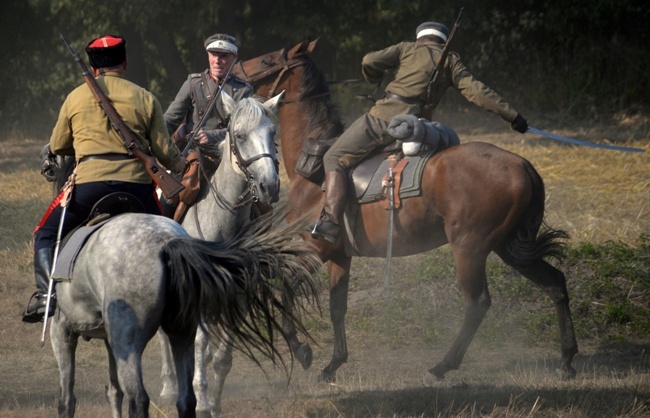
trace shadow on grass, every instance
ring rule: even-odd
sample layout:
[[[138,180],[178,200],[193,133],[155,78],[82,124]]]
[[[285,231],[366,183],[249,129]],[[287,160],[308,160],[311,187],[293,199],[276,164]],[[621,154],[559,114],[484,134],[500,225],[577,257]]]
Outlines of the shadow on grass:
[[[521,385],[504,382],[487,383],[462,383],[450,385],[443,381],[430,387],[421,387],[396,390],[379,390],[359,391],[333,398],[329,405],[310,408],[306,416],[313,417],[424,417],[453,416],[505,416],[518,417],[541,416],[610,416],[647,417],[650,413],[650,383],[646,375],[650,372],[650,344],[619,343],[600,346],[589,356],[577,356],[573,364],[578,371],[576,380],[568,382],[557,380],[557,385],[544,376],[539,383],[534,376],[552,375],[552,368],[544,367],[548,373],[532,373]],[[534,370],[540,365],[531,359],[522,361],[517,367],[526,370]],[[549,359],[547,366],[556,362]]]

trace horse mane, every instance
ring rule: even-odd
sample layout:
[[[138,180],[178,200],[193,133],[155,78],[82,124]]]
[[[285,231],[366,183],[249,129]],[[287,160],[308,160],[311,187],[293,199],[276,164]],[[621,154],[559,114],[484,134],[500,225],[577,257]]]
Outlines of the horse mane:
[[[304,61],[302,76],[302,83],[303,91],[300,97],[300,101],[306,104],[306,111],[309,122],[308,128],[308,132],[323,131],[322,139],[327,140],[338,136],[344,131],[344,127],[338,107],[333,100],[329,87],[324,75],[308,54],[303,54],[298,58]]]

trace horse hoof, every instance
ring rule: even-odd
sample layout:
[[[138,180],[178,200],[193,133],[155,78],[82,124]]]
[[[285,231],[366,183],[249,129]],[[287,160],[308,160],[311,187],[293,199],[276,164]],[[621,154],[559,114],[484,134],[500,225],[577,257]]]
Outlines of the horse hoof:
[[[196,418],[212,418],[212,413],[211,415],[210,411],[204,410],[197,410],[196,413]]]
[[[444,379],[446,371],[440,364],[439,364],[434,367],[428,370],[429,373],[437,378],[439,381]]]
[[[163,405],[174,405],[176,402],[178,397],[177,393],[172,393],[168,391],[164,390],[160,393],[159,397],[158,402]]]
[[[296,357],[302,366],[304,370],[308,370],[311,367],[313,358],[313,352],[310,346],[306,343],[302,343],[298,350],[295,352]]]
[[[576,377],[577,373],[571,366],[567,369],[557,368],[555,371],[558,376],[559,376],[561,380],[565,380],[566,381],[574,379]]]
[[[317,381],[320,383],[335,383],[336,381],[336,377],[335,373],[330,374],[323,371],[318,377]]]

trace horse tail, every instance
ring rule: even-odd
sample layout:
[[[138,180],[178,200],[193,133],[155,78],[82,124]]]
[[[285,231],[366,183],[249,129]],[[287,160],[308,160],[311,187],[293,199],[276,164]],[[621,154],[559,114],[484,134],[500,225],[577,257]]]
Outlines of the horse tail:
[[[568,238],[568,234],[563,230],[551,228],[545,221],[544,217],[545,195],[544,183],[541,177],[529,161],[524,160],[524,167],[530,179],[532,187],[531,198],[523,216],[516,227],[508,236],[499,254],[506,263],[518,269],[524,269],[530,267],[541,259],[547,257],[554,258],[560,262],[564,259],[564,250],[565,244],[559,240]]]
[[[227,335],[235,348],[239,349],[260,365],[254,353],[259,352],[277,363],[285,364],[276,347],[274,330],[278,332],[284,340],[288,342],[288,336],[283,332],[281,324],[276,318],[286,315],[295,321],[301,331],[309,335],[299,319],[299,312],[295,312],[281,302],[278,290],[284,287],[289,287],[306,302],[295,305],[304,312],[308,306],[318,306],[316,286],[311,275],[321,264],[315,253],[299,236],[306,228],[305,222],[298,222],[271,229],[271,225],[281,217],[284,211],[275,211],[276,215],[262,217],[232,239],[220,242],[209,242],[191,238],[175,238],[166,243],[162,251],[169,267],[169,290],[177,316],[174,327],[196,326],[199,322],[208,335],[218,338]],[[294,286],[285,286],[287,281],[291,281]]]

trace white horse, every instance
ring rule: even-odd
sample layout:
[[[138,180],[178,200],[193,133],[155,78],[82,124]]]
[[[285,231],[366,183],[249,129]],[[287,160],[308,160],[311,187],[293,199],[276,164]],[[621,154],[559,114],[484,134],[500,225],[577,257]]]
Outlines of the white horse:
[[[209,180],[209,187],[205,187],[196,203],[189,208],[181,223],[189,235],[211,241],[219,241],[230,238],[250,222],[253,200],[259,199],[263,202],[274,202],[278,200],[279,188],[279,177],[276,165],[276,147],[274,142],[275,126],[269,121],[266,133],[256,137],[250,136],[244,148],[239,142],[241,128],[236,122],[255,116],[236,113],[231,117],[228,137],[223,143],[223,159],[213,176]],[[222,336],[220,344],[214,356],[206,334],[199,328],[195,341],[195,365],[193,385],[197,400],[197,413],[202,416],[218,415],[221,410],[221,398],[225,379],[232,365],[233,344],[228,335]],[[177,380],[175,373],[168,339],[164,332],[159,331],[158,335],[162,354],[162,366],[161,375],[162,383],[161,398],[174,399],[178,393]],[[206,366],[214,358],[213,367],[217,384],[209,396]],[[230,113],[235,105],[228,95],[224,95],[223,100],[226,113]],[[267,102],[275,112],[282,93]],[[251,172],[251,167],[256,167],[255,172]]]
[[[299,283],[307,294],[313,294],[311,278],[302,258],[318,263],[300,241],[293,239],[302,229],[290,227],[271,232],[271,219],[253,224],[231,239],[212,242],[190,237],[181,225],[165,217],[142,214],[125,214],[112,219],[91,236],[79,254],[70,281],[57,283],[58,311],[53,317],[50,335],[60,372],[59,416],[73,417],[76,403],[74,392],[75,351],[79,337],[104,339],[109,355],[110,379],[107,394],[113,417],[122,417],[122,402],[126,402],[130,417],[148,417],[149,398],[143,386],[141,358],[146,345],[160,327],[168,337],[178,377],[177,409],[180,417],[195,416],[196,399],[192,386],[194,363],[193,346],[198,324],[210,336],[227,335],[230,341],[251,355],[258,349],[276,361],[278,354],[273,343],[274,329],[286,338],[275,318],[286,309],[275,296],[278,279],[297,273],[305,279]],[[273,142],[274,127],[266,115],[271,109],[252,99],[238,102],[231,114],[232,136],[226,149],[236,147],[244,160],[242,167],[252,179],[253,194],[267,203],[278,199],[278,180],[274,164],[274,147],[269,150],[268,144]]]

